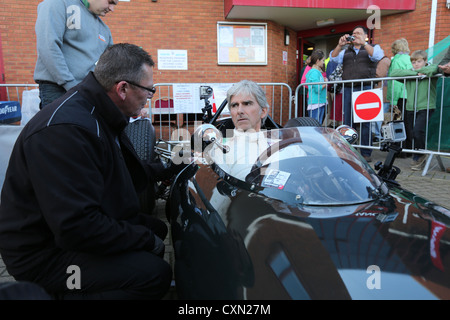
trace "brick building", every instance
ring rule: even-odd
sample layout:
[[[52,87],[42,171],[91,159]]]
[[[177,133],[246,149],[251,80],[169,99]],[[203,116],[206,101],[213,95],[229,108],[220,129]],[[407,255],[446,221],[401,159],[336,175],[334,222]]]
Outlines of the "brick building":
[[[409,41],[411,50],[425,49],[450,35],[450,18],[449,0],[401,0],[396,1],[382,0],[363,1],[351,0],[346,1],[278,0],[131,0],[119,2],[114,12],[107,15],[104,19],[111,29],[115,43],[130,42],[141,46],[153,55],[157,64],[155,75],[155,83],[193,82],[235,82],[245,78],[260,82],[282,82],[294,89],[298,83],[298,74],[302,63],[297,57],[312,47],[325,49],[327,54],[336,45],[338,36],[349,31],[357,24],[366,24],[371,14],[367,9],[372,4],[381,8],[378,28],[372,30],[372,41],[381,45],[387,55],[391,56],[390,47],[391,43],[402,36]],[[36,39],[34,31],[37,4],[42,0],[0,0],[0,71],[3,75],[0,80],[5,83],[33,83],[33,75],[36,56]],[[267,45],[266,64],[218,64],[218,22],[232,22],[263,23],[267,31]],[[182,50],[187,53],[187,70],[163,70],[158,67],[158,50]],[[290,37],[289,45],[285,44],[286,34]],[[321,22],[329,25],[320,27]]]

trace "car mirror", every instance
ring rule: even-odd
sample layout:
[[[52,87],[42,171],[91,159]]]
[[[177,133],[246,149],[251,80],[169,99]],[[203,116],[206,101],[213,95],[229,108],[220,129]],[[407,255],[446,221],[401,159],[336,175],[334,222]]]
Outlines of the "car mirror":
[[[222,135],[220,131],[213,125],[209,124],[202,124],[196,129],[191,137],[191,148],[196,152],[203,152],[207,146],[213,143],[219,144],[222,140]]]
[[[358,134],[356,130],[351,127],[347,125],[342,125],[338,127],[337,126],[336,131],[343,137],[351,144],[357,141],[358,137]]]

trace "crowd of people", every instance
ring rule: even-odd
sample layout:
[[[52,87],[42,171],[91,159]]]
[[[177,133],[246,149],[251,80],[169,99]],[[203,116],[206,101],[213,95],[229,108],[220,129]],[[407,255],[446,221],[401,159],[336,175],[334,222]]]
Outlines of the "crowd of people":
[[[393,42],[391,46],[392,58],[387,57],[384,51],[378,44],[368,44],[368,30],[362,26],[358,26],[353,29],[352,33],[341,36],[336,47],[330,52],[328,66],[325,62],[326,58],[322,50],[318,49],[313,51],[306,61],[307,66],[303,69],[300,82],[305,85],[307,93],[307,108],[308,116],[315,118],[322,124],[327,113],[331,120],[337,119],[337,113],[341,112],[343,124],[354,127],[352,107],[352,96],[353,92],[378,88],[383,90],[383,108],[386,120],[395,120],[402,119],[405,125],[407,139],[403,143],[403,149],[425,149],[426,143],[426,133],[429,120],[436,108],[436,88],[437,78],[433,76],[439,73],[449,75],[449,52],[439,65],[428,62],[427,52],[423,50],[417,50],[411,53],[406,39],[402,38]],[[368,146],[381,138],[380,129],[382,122],[363,122],[360,127],[361,145]],[[424,76],[426,79],[416,79],[380,81],[354,81],[344,82],[343,90],[335,84],[326,86],[326,81],[347,80],[359,80],[390,77],[406,77],[409,76]],[[404,152],[401,157],[412,157],[411,170],[419,171],[423,169],[427,158],[426,154]],[[370,163],[372,148],[360,148],[360,152],[366,160]],[[317,83],[318,81],[325,84],[306,85],[308,83]],[[327,87],[329,90],[332,94],[327,96]]]

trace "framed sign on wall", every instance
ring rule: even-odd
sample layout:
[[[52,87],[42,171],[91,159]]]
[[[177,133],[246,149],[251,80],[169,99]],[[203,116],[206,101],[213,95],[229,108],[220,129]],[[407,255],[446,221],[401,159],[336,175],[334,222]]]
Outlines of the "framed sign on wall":
[[[217,22],[217,42],[218,64],[221,65],[267,65],[267,23],[248,23],[226,22]]]
[[[187,50],[168,50],[158,49],[158,70],[188,70],[188,54]]]

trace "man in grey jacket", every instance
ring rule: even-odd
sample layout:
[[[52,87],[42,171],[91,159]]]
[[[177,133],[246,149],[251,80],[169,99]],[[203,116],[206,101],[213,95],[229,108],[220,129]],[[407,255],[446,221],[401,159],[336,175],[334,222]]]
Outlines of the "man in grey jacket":
[[[41,101],[41,108],[51,102],[82,81],[87,74],[93,70],[98,59],[105,49],[113,44],[112,36],[109,27],[99,18],[114,10],[119,0],[45,0],[38,5],[38,14],[35,29],[37,40],[37,52],[38,56],[35,69],[34,79],[39,85],[39,93]]]

